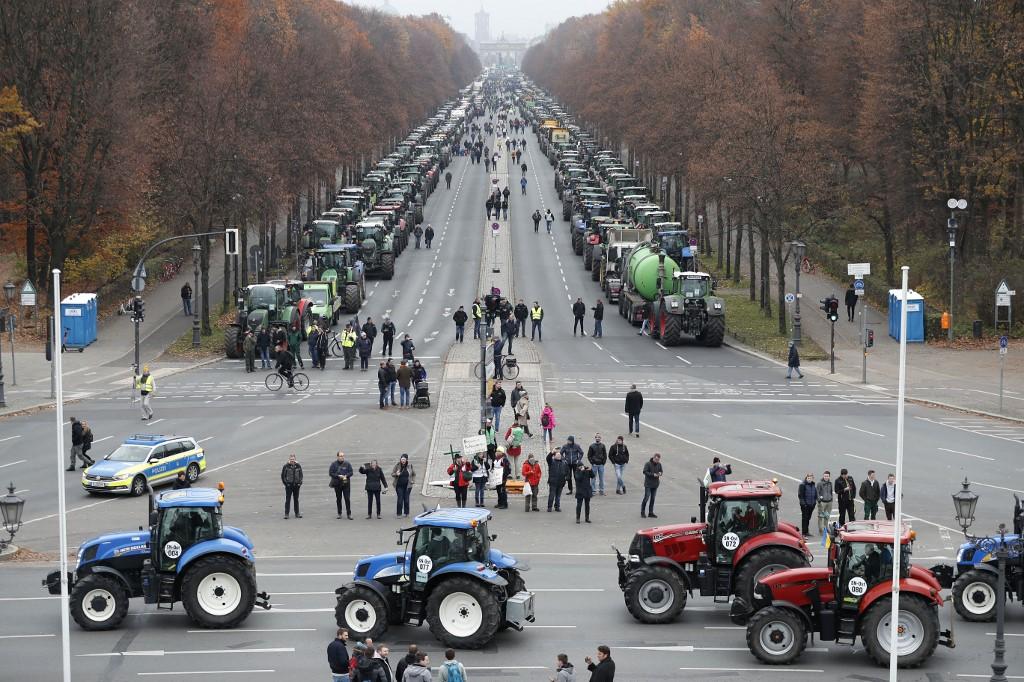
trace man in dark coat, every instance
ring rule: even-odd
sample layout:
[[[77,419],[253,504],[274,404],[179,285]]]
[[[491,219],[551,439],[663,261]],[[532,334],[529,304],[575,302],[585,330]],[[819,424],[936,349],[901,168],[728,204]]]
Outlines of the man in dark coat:
[[[295,454],[290,454],[287,463],[283,466],[281,474],[281,481],[285,488],[285,511],[284,518],[289,519],[291,501],[294,499],[295,514],[297,518],[302,518],[299,507],[299,490],[303,482],[303,473],[301,465],[297,463]]]
[[[380,498],[382,490],[386,490],[388,486],[383,469],[379,466],[377,460],[372,460],[370,463],[360,466],[358,472],[366,476],[365,489],[367,496],[368,512],[366,518],[369,519],[372,517],[374,501],[376,503],[376,515],[377,519],[381,519],[380,508]]]
[[[603,302],[599,299],[594,307],[592,308],[593,312],[594,325],[593,338],[603,338],[603,333],[602,326],[603,322],[604,306]]]
[[[839,509],[839,526],[842,527],[848,521],[855,521],[855,506],[854,501],[857,494],[857,488],[856,483],[853,478],[849,476],[847,468],[842,468],[834,486],[834,490]]]
[[[390,319],[389,317],[385,316],[381,329],[382,339],[382,356],[391,356],[393,349],[393,341],[396,330],[394,323]]]
[[[464,326],[468,320],[468,316],[464,309],[464,306],[460,305],[457,311],[453,315],[453,320],[456,326],[456,341],[460,343],[464,342]]]
[[[610,655],[610,648],[604,644],[597,647],[597,656],[598,662],[595,664],[589,656],[585,657],[585,661],[588,669],[591,673],[590,682],[614,682],[615,670],[615,664]]]
[[[547,511],[551,513],[553,505],[556,512],[560,512],[560,501],[562,490],[565,485],[569,475],[569,471],[559,451],[553,451],[547,455],[546,462],[548,466],[548,486]]]
[[[628,417],[628,432],[632,436],[635,430],[635,435],[638,439],[640,435],[640,414],[643,404],[643,399],[642,395],[637,389],[636,385],[632,383],[631,390],[626,394],[625,401],[625,411]]]
[[[574,472],[574,478],[576,486],[575,494],[576,500],[576,523],[580,524],[580,518],[581,510],[585,508],[585,522],[590,524],[590,501],[594,494],[593,485],[593,480],[595,476],[593,469],[585,463],[579,465]]]
[[[584,319],[586,307],[581,298],[578,297],[572,308],[574,319],[573,335],[576,336],[578,327],[582,336],[586,336],[584,324]]]
[[[800,360],[798,351],[794,343],[790,340],[789,345],[788,366],[786,379],[790,381],[793,370],[794,372],[795,369],[800,379],[805,377],[800,370]]]
[[[855,318],[855,310],[858,300],[855,289],[853,284],[851,283],[845,294],[845,303],[849,322],[854,322]]]
[[[641,506],[641,517],[658,518],[654,511],[654,507],[657,490],[660,484],[660,480],[663,474],[663,470],[660,453],[655,453],[649,461],[645,463],[643,468],[644,484],[645,491]],[[650,503],[648,508],[648,499]]]
[[[526,330],[526,321],[529,316],[529,309],[524,303],[520,298],[514,309],[513,314],[516,321],[516,336],[525,336]]]

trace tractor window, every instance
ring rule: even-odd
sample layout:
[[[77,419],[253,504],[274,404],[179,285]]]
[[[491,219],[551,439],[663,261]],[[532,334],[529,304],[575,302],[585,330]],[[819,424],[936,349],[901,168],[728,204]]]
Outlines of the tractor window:
[[[254,286],[250,288],[249,297],[249,308],[251,309],[276,307],[277,303],[277,292],[272,286]]]
[[[841,554],[841,569],[839,581],[839,589],[843,603],[856,603],[867,590],[879,583],[892,580],[892,545],[887,543],[857,542],[846,543]],[[905,577],[909,575],[909,562],[910,554],[908,545],[902,545],[901,574]]]
[[[682,293],[687,298],[702,298],[708,294],[708,281],[704,279],[684,279],[682,282]]]
[[[154,549],[160,554],[160,564],[163,570],[173,570],[176,566],[178,558],[190,547],[200,542],[220,538],[223,533],[221,511],[219,507],[182,507],[164,509],[160,521],[158,546]]]
[[[449,564],[468,561],[485,562],[488,551],[488,544],[486,534],[486,526],[479,526],[474,529],[460,529],[437,527],[423,527],[417,535],[415,547],[416,558],[426,555],[430,558],[431,572]]]
[[[737,548],[747,538],[770,530],[772,525],[770,505],[766,501],[758,499],[723,499],[716,505],[715,536],[716,553],[718,562],[728,562]]]

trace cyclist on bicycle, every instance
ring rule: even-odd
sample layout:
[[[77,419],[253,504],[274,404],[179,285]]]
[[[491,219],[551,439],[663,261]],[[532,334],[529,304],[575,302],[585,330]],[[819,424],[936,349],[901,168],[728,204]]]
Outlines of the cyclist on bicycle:
[[[275,368],[280,375],[286,379],[290,388],[294,388],[293,377],[293,370],[295,361],[290,351],[286,349],[278,351],[276,361]]]

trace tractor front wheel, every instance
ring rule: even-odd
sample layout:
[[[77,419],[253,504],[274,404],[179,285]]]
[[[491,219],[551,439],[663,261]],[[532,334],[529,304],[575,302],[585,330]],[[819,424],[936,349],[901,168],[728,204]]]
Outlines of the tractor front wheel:
[[[958,577],[954,583],[952,591],[954,605],[957,613],[967,621],[978,622],[989,622],[994,620],[996,614],[997,592],[997,576],[987,571],[969,570]]]
[[[88,631],[103,631],[117,628],[126,615],[128,609],[129,595],[123,584],[111,576],[93,573],[86,576],[74,584],[70,596],[70,609],[72,617],[79,626]]]
[[[798,614],[789,609],[776,607],[768,607],[758,611],[747,624],[746,639],[749,650],[761,662],[771,665],[786,665],[794,662],[800,657],[806,645],[807,633],[806,624]]]
[[[198,559],[187,568],[181,586],[181,599],[186,612],[195,624],[201,627],[214,629],[233,628],[245,620],[251,612],[255,604],[256,592],[256,582],[252,571],[241,560],[225,555],[213,555]]]
[[[395,269],[395,258],[393,253],[385,253],[381,255],[381,264],[383,279],[390,280],[393,278]]]
[[[932,655],[938,643],[940,625],[936,607],[915,596],[906,596],[901,599],[897,625],[897,646],[898,666],[902,668],[912,668],[920,665]],[[860,630],[863,643],[869,654],[878,665],[888,665],[891,648],[890,629],[892,604],[890,597],[882,597],[871,605],[863,618]]]
[[[235,325],[229,325],[224,332],[225,354],[229,359],[238,359],[243,357],[242,346],[242,333],[241,328]]]
[[[335,613],[337,625],[348,629],[358,639],[370,638],[379,639],[387,629],[389,620],[387,607],[383,599],[372,589],[363,585],[350,583],[338,598]]]
[[[630,573],[624,589],[624,598],[627,609],[636,620],[649,624],[663,624],[674,621],[685,607],[687,596],[684,584],[677,573],[667,566],[648,566]]]
[[[427,618],[432,633],[445,646],[457,649],[478,649],[487,645],[500,627],[502,618],[500,607],[488,586],[472,578],[456,577],[443,582],[431,592],[427,605]]]
[[[791,568],[807,567],[808,563],[802,556],[791,550],[771,547],[755,552],[746,559],[736,575],[732,592],[749,606],[754,604],[758,581],[773,573]]]
[[[346,313],[357,313],[362,305],[359,287],[356,283],[350,283],[345,286],[343,292],[343,306]]]

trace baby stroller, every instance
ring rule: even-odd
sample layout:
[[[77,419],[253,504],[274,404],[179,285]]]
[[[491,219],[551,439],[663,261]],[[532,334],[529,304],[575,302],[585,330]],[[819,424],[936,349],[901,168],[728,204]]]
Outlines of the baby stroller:
[[[423,380],[416,383],[415,386],[415,392],[413,402],[413,406],[419,408],[430,408],[429,386],[427,381]]]

